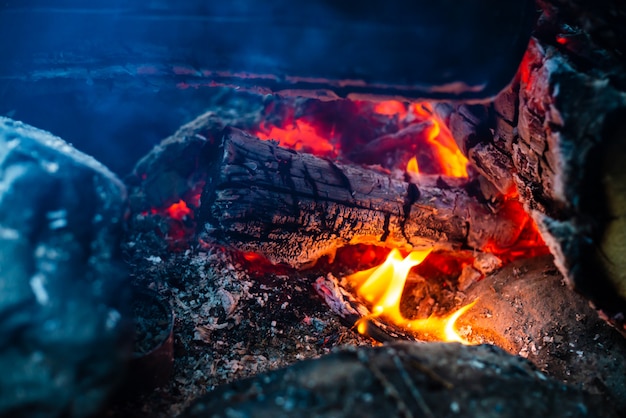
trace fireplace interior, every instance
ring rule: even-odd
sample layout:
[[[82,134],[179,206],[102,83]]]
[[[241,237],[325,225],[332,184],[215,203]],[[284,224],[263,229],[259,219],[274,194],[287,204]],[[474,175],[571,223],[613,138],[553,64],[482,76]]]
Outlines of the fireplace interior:
[[[497,1],[442,2],[316,1],[297,6],[282,0],[262,5],[250,2],[93,1],[87,6],[75,0],[30,0],[0,5],[1,34],[0,98],[0,328],[3,332],[0,416],[108,417],[309,416],[623,416],[626,412],[626,301],[623,155],[626,149],[625,7],[608,0],[591,7],[578,1],[543,0],[504,5]]]

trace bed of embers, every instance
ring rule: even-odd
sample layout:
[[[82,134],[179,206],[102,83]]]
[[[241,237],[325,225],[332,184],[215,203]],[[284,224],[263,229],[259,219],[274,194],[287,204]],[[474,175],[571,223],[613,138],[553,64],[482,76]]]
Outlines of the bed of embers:
[[[286,247],[235,234],[214,214],[209,216],[202,210],[213,171],[215,147],[229,135],[275,150],[284,148],[301,155],[316,155],[341,169],[358,165],[400,182],[480,193],[480,181],[427,104],[407,105],[397,102],[319,102],[315,100],[232,94],[229,107],[220,106],[180,129],[141,161],[129,179],[131,208],[125,252],[135,284],[155,290],[172,307],[175,317],[173,355],[162,360],[164,369],[173,358],[172,375],[158,380],[148,372],[143,390],[129,390],[103,416],[226,416],[230,413],[276,416],[307,412],[316,416],[363,416],[370,410],[401,416],[453,416],[471,412],[494,415],[598,416],[616,414],[625,407],[625,339],[598,316],[585,299],[567,288],[534,226],[513,195],[480,203],[506,209],[496,211],[504,226],[498,229],[502,247],[490,240],[471,248],[451,241],[446,245],[372,245],[367,227],[351,225],[352,234],[342,237],[343,228],[332,229],[335,242],[307,255],[297,249],[303,239],[291,228]],[[252,200],[264,211],[264,201]],[[289,228],[282,220],[277,227]]]

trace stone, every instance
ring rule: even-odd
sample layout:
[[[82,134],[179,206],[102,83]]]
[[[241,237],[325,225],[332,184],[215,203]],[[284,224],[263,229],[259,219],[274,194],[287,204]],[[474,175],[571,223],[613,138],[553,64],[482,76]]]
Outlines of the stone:
[[[105,167],[52,134],[0,116],[0,371],[0,416],[59,417],[85,417],[94,413],[121,379],[132,342],[131,328],[126,310],[130,290],[120,256],[120,246],[126,192],[123,183]]]
[[[617,416],[610,406],[576,388],[549,379],[521,357],[509,355],[497,347],[488,345],[466,346],[455,343],[434,343],[424,344],[404,342],[374,348],[362,347],[345,349],[316,359],[299,362],[290,367],[221,386],[210,392],[190,406],[181,417],[188,418],[215,417],[384,417],[458,417],[465,416],[498,417],[549,416],[554,417],[577,416]]]

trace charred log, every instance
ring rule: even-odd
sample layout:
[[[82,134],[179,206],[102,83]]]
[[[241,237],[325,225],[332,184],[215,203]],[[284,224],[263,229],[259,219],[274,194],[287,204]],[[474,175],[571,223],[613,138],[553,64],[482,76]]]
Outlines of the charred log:
[[[80,0],[64,0],[51,9],[47,1],[31,0],[26,7],[17,1],[4,4],[0,20],[0,36],[16,40],[3,46],[0,68],[4,88],[24,78],[86,81],[122,90],[151,88],[170,89],[177,85],[204,87],[219,84],[281,93],[304,94],[322,98],[378,96],[416,98],[482,99],[494,96],[510,82],[527,44],[534,16],[533,0],[506,3],[496,0],[472,0],[460,4],[451,0],[435,2],[426,0],[389,2],[380,0],[354,1],[314,0],[294,6],[290,0],[276,0],[262,4],[252,1],[224,2],[217,5],[198,0],[183,2],[106,1],[95,0],[86,5]],[[46,27],[45,36],[33,36],[35,27]]]
[[[470,346],[436,343],[426,345],[411,343],[396,343],[385,347],[348,349],[314,360],[303,361],[288,368],[271,372],[220,387],[196,401],[182,416],[187,418],[217,416],[285,417],[290,416],[317,417],[363,417],[386,416],[411,417],[496,416],[519,417],[532,415],[562,417],[584,414],[590,416],[618,416],[610,404],[604,403],[580,390],[549,379],[535,369],[530,363],[492,346]]]
[[[570,283],[618,321],[626,310],[626,260],[624,253],[626,242],[625,183],[624,156],[626,152],[626,81],[622,56],[625,45],[623,31],[626,15],[615,3],[602,1],[603,6],[582,12],[576,1],[569,5],[557,1],[542,3],[544,11],[520,69],[518,81],[488,106],[438,106],[439,113],[443,115],[461,147],[477,169],[503,193],[509,193],[516,188],[523,202],[537,223],[546,242],[555,256],[557,265]]]
[[[421,247],[452,248],[468,247],[480,249],[489,245],[508,247],[515,243],[524,227],[507,215],[505,207],[491,207],[470,194],[466,188],[449,186],[440,179],[434,184],[415,184],[393,179],[388,175],[371,169],[350,165],[344,165],[310,155],[282,148],[272,141],[262,141],[237,129],[227,129],[220,144],[216,144],[211,165],[201,200],[199,223],[218,239],[241,250],[260,253],[273,262],[299,267],[309,264],[345,245],[362,243],[405,248]]]

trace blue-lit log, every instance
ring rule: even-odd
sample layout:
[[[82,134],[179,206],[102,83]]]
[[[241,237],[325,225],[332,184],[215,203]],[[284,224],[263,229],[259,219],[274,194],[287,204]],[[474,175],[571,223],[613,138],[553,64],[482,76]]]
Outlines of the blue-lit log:
[[[88,81],[139,77],[158,87],[169,82],[201,86],[223,84],[275,92],[287,92],[325,97],[400,97],[408,99],[482,99],[493,97],[512,80],[527,44],[534,19],[533,1],[504,2],[499,0],[407,0],[392,2],[377,0],[317,0],[297,3],[290,0],[256,1],[138,1],[25,0],[4,2],[0,15],[1,56],[0,77],[4,79],[79,78]]]

